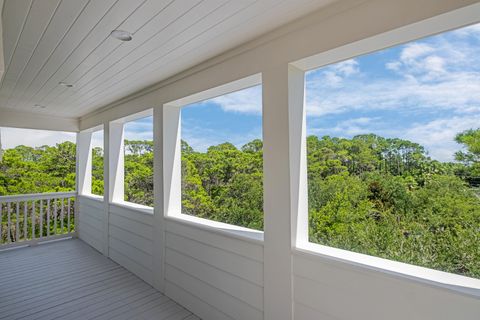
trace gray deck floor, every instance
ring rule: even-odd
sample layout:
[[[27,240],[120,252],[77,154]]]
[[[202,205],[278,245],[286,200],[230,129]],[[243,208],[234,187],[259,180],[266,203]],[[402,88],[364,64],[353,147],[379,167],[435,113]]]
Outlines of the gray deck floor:
[[[157,319],[186,319],[191,320],[200,319],[116,263],[102,255],[79,239],[54,242],[32,247],[0,252],[0,319]]]

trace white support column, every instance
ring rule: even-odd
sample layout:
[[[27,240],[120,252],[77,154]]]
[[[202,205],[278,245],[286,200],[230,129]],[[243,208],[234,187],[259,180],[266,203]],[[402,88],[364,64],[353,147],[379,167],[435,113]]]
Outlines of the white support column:
[[[299,113],[303,111],[303,91],[299,90],[303,85],[303,72],[291,66],[284,65],[267,70],[262,74],[263,86],[263,128],[264,150],[264,315],[266,320],[293,319],[292,254],[292,248],[295,244],[297,209],[299,188],[291,185],[293,181],[299,179],[299,173],[291,168],[299,161],[299,156],[294,154],[300,149],[298,145],[298,128]],[[302,105],[300,110],[296,110],[299,100]]]
[[[92,136],[92,132],[86,131],[81,132],[77,133],[76,141],[77,151],[76,149],[77,157],[77,187],[76,189],[79,195],[91,194],[92,176]]]
[[[109,202],[124,202],[124,127],[123,123],[111,122],[109,125],[109,132],[108,136],[109,144],[108,148],[109,158],[108,165],[109,163]]]
[[[109,144],[110,130],[109,123],[105,122],[103,126],[103,176],[104,184],[103,203],[104,207],[103,218],[103,233],[102,231],[103,239],[103,254],[108,257],[109,255],[109,197],[110,193],[109,190],[109,182],[110,184],[109,174],[110,170],[109,165]]]
[[[165,215],[170,215],[172,216],[181,214],[181,108],[176,106],[164,106],[163,111],[163,165],[164,201],[163,206]]]
[[[181,211],[181,154],[180,131],[180,108],[172,106],[161,106],[154,109],[153,119],[154,123],[154,216],[153,224],[154,234],[153,238],[154,250],[153,256],[154,274],[154,285],[159,291],[164,292],[165,288],[164,260],[165,252],[165,215],[179,215]]]
[[[305,93],[305,72],[291,65],[288,68],[289,95],[288,99],[289,107],[289,127],[290,159],[291,195],[292,247],[296,247],[308,242],[308,181],[307,177],[306,124]]]
[[[104,125],[104,215],[103,220],[104,224],[103,229],[103,241],[104,246],[103,251],[104,255],[109,256],[109,207],[111,202],[116,201],[123,201],[124,191],[124,155],[123,144],[124,146],[123,123],[107,122]]]
[[[163,132],[162,128],[163,118],[163,107],[156,107],[153,111],[153,129],[154,151],[154,208],[153,231],[153,261],[154,287],[161,292],[164,293],[164,267],[163,263],[164,259],[164,244],[165,240],[164,229],[164,214],[163,205],[164,201],[163,174]]]

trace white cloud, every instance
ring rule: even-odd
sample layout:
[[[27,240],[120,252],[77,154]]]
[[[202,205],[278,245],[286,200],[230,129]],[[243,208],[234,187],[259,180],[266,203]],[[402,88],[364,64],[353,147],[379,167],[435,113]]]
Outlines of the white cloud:
[[[226,142],[234,144],[237,148],[241,148],[246,143],[258,138],[262,137],[262,128],[252,128],[248,133],[233,133],[226,130],[219,131],[204,127],[189,125],[187,125],[182,127],[182,140],[186,141],[195,151],[204,152],[211,146],[217,145]]]
[[[409,63],[434,51],[434,48],[424,43],[410,43],[412,44],[407,44],[400,54],[400,60],[405,63]]]
[[[454,31],[454,34],[460,37],[464,37],[475,36],[480,37],[480,24],[476,24],[463,28],[459,29]]]
[[[413,141],[425,146],[432,158],[442,161],[450,161],[454,160],[454,153],[462,148],[461,146],[454,141],[456,134],[469,129],[480,127],[480,115],[475,116],[461,117],[456,117],[445,119],[436,119],[426,123],[419,123],[415,124],[409,128],[403,133],[399,132],[398,134],[403,138]]]
[[[381,117],[359,117],[341,121],[335,124],[335,126],[327,128],[318,127],[314,128],[309,128],[309,132],[306,134],[324,135],[333,133],[337,136],[346,138],[351,137],[362,134],[372,133],[374,131],[373,128],[377,122],[381,121]]]
[[[57,144],[62,142],[67,141],[75,142],[76,138],[76,134],[74,133],[53,131],[39,130],[26,129],[14,128],[4,128],[0,128],[1,134],[1,141],[3,149],[8,149],[13,148],[19,145],[23,145],[33,147],[39,147],[45,145],[53,146]]]
[[[333,70],[337,71],[337,73],[345,77],[347,77],[360,72],[358,62],[354,59],[348,59],[350,60],[343,61],[338,63],[333,66],[332,67]]]
[[[224,111],[229,112],[241,113],[250,114],[261,115],[262,111],[262,90],[260,85],[253,87],[238,91],[214,98],[204,102],[213,102],[219,105]]]
[[[92,148],[98,147],[103,149],[104,143],[104,137],[103,130],[101,130],[93,132],[92,137]]]
[[[424,66],[427,72],[440,73],[446,72],[445,71],[444,67],[445,65],[445,60],[439,56],[433,55],[432,56],[428,56],[424,61]]]
[[[306,74],[312,74],[316,77],[318,81],[318,85],[322,87],[330,87],[334,88],[338,87],[342,87],[344,81],[349,79],[356,75],[360,75],[359,63],[354,59],[350,59],[320,69],[320,71],[311,71]],[[310,83],[310,86],[314,85],[316,83]]]
[[[394,71],[398,71],[402,65],[401,62],[397,61],[393,61],[386,63],[385,68],[386,66],[386,69]]]
[[[385,69],[393,71],[399,76],[382,77],[370,76],[364,72],[342,79],[342,85],[329,86],[325,81],[325,73],[334,70],[336,66],[330,66],[310,73],[307,84],[307,112],[309,116],[319,116],[342,113],[351,110],[389,110],[401,108],[411,110],[418,109],[449,110],[456,113],[471,113],[480,111],[480,57],[477,46],[471,44],[467,41],[450,36],[438,36],[432,39],[405,45],[398,55],[398,59],[389,61],[385,65]],[[355,66],[358,70],[358,60]]]

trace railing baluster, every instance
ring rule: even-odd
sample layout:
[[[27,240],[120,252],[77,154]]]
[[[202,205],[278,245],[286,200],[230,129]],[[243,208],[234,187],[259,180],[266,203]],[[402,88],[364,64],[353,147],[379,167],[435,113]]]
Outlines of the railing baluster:
[[[11,241],[11,203],[9,202],[8,201],[7,206],[7,239],[10,244]]]
[[[47,238],[50,234],[50,199],[47,199]]]
[[[70,215],[71,213],[70,208],[71,204],[70,202],[70,198],[68,198],[67,201],[67,228],[68,232],[66,233],[70,233]],[[1,234],[1,226],[0,228],[0,236]],[[0,218],[1,220],[1,215]]]
[[[4,247],[6,248],[34,244],[40,240],[38,239],[47,240],[55,238],[67,237],[73,233],[76,228],[75,223],[78,219],[75,208],[76,192],[58,192],[60,193],[4,196],[0,196],[0,250]]]
[[[27,240],[28,238],[27,230],[28,224],[28,202],[26,201],[24,201],[24,233],[23,231],[24,240]]]
[[[57,232],[57,203],[58,199],[54,199],[54,216],[53,214],[54,222],[54,233],[56,236]]]
[[[39,222],[40,228],[39,232],[40,234],[40,238],[44,237],[43,236],[43,200],[40,200],[40,218]]]
[[[20,227],[19,221],[20,219],[20,215],[19,202],[16,202],[16,213],[15,236],[15,242],[17,242],[19,241],[20,233],[19,231]]]
[[[61,224],[60,222],[61,226],[61,234],[64,234],[64,198],[62,198],[61,200],[60,198],[61,204]]]
[[[31,230],[32,234],[31,239],[34,240],[35,238],[35,206],[35,201],[36,200],[32,201],[32,207],[31,224],[32,225]]]

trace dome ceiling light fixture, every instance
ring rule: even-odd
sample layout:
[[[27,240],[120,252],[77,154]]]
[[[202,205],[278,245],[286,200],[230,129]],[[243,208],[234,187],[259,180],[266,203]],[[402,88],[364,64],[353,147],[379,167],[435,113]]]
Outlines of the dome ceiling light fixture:
[[[69,88],[73,87],[73,84],[67,83],[62,81],[58,83],[60,84],[59,85]]]
[[[36,104],[32,106],[32,108],[39,109],[45,109],[46,107],[46,106],[38,104]]]
[[[123,30],[114,30],[110,33],[110,37],[111,36],[119,40],[124,41],[128,41],[132,40],[132,36],[131,33],[128,32]]]

